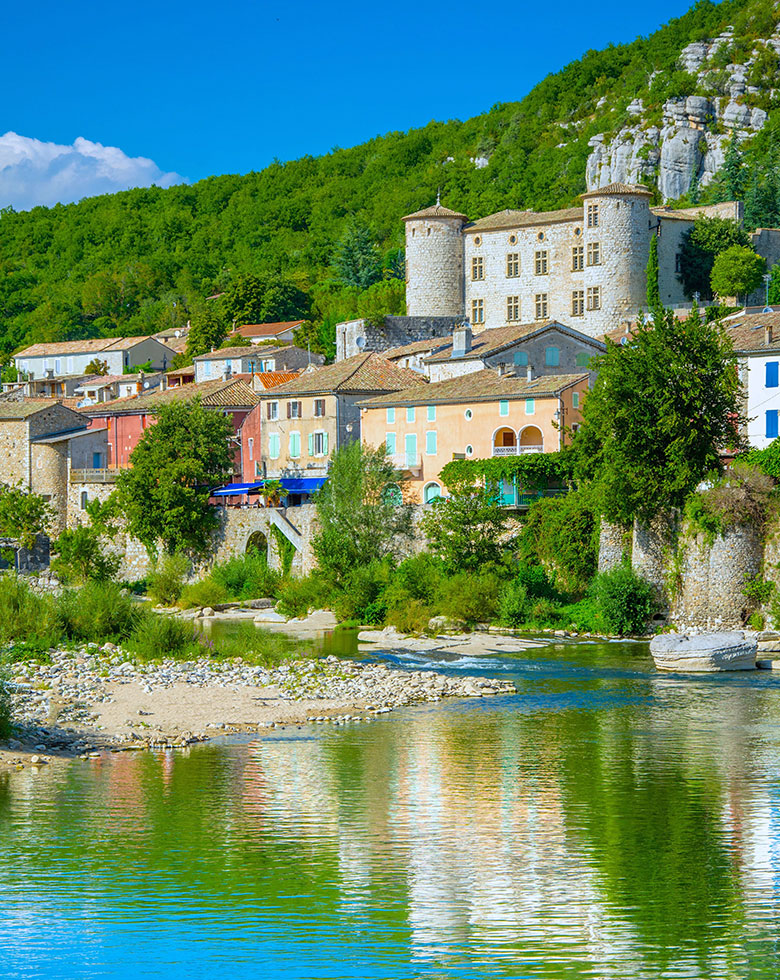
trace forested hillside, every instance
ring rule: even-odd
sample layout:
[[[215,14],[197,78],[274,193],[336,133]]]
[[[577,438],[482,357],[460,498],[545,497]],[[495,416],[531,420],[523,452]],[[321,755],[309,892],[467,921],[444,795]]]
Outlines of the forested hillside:
[[[728,0],[718,5],[704,1],[648,38],[588,54],[537,85],[522,101],[503,103],[468,121],[435,122],[407,133],[390,133],[356,147],[270,166],[256,173],[212,177],[190,186],[141,189],[23,213],[0,212],[0,352],[6,354],[27,342],[107,334],[152,332],[183,321],[204,308],[205,297],[224,290],[246,273],[259,276],[267,297],[255,314],[274,319],[308,314],[325,335],[338,317],[384,308],[398,311],[402,302],[402,215],[432,202],[440,186],[443,202],[476,218],[504,207],[546,209],[567,206],[584,190],[588,140],[597,133],[615,133],[626,123],[628,102],[640,96],[650,112],[686,85],[676,62],[681,49],[690,42],[711,37],[732,24],[736,43],[771,35],[779,18],[775,4],[766,0]],[[763,223],[777,223],[776,148],[780,113],[773,83],[780,78],[777,65],[769,66],[762,104],[770,111],[769,122],[743,153],[742,170],[769,182]],[[726,194],[728,187],[717,182],[706,191],[710,198]]]

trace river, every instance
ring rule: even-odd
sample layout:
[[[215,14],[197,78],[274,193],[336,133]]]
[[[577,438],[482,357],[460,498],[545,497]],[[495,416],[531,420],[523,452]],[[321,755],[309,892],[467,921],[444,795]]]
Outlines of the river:
[[[279,729],[260,739],[212,743],[170,753],[117,754],[9,776],[0,782],[0,977],[14,980],[120,978],[283,978],[287,980],[482,978],[774,978],[780,976],[780,678],[769,672],[689,678],[656,673],[644,644],[560,643],[515,655],[442,661],[423,653],[399,662],[513,678],[518,695],[406,708],[367,723]]]

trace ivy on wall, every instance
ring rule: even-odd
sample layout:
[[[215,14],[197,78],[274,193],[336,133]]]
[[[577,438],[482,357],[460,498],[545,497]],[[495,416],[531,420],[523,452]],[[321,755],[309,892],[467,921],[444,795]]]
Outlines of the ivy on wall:
[[[571,478],[571,467],[568,452],[532,453],[515,456],[506,456],[483,459],[453,460],[444,466],[440,475],[444,484],[449,488],[460,483],[474,483],[481,479],[497,483],[503,480],[512,481],[516,479],[518,489],[530,492],[543,489],[552,484],[567,484]]]

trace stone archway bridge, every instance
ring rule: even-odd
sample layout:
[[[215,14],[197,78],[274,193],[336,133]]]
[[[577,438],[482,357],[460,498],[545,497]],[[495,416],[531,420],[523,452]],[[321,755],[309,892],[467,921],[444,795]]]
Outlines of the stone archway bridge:
[[[216,563],[245,554],[252,538],[262,534],[267,544],[267,554],[270,567],[281,570],[282,560],[278,539],[279,534],[294,547],[292,570],[295,575],[304,575],[313,569],[315,561],[311,546],[316,518],[316,507],[312,503],[286,508],[242,507],[226,507],[220,509],[220,525],[215,536],[216,547],[211,560]]]

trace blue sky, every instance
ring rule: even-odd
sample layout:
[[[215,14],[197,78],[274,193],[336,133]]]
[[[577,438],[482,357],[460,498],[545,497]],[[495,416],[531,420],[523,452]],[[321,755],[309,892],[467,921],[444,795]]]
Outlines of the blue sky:
[[[91,2],[17,2],[4,12],[4,50],[0,65],[4,109],[0,133],[18,133],[16,141],[0,138],[0,204],[21,207],[75,198],[129,184],[162,183],[261,168],[276,157],[283,160],[357,143],[378,134],[423,125],[432,119],[467,118],[499,102],[518,100],[540,79],[590,49],[634,39],[687,10],[688,0],[665,0],[626,8],[624,2],[602,0],[598,5],[562,0],[554,5],[524,2],[397,0],[393,3],[274,3],[248,0],[137,1],[131,6]]]

